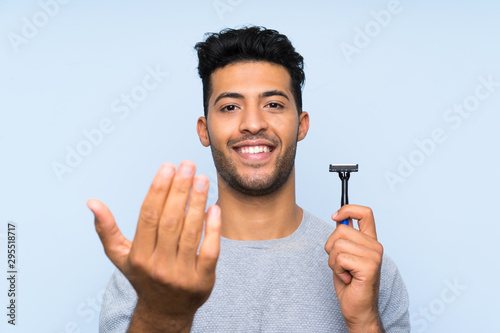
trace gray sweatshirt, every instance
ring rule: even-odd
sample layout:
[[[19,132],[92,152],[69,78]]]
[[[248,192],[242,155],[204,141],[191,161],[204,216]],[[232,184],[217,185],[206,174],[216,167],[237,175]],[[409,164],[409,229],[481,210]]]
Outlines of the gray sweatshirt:
[[[328,256],[323,247],[335,227],[304,211],[303,219],[297,230],[288,237],[262,241],[236,241],[221,237],[221,250],[216,271],[216,282],[211,295],[205,304],[199,308],[195,316],[191,332],[330,332],[347,332],[344,320],[342,316],[333,283],[333,273],[328,264]],[[408,307],[409,303],[407,291],[397,268],[391,259],[384,254],[381,273],[381,280],[378,305],[381,318],[386,332],[410,332]],[[100,332],[126,332],[137,300],[136,292],[120,271],[116,270],[112,276],[105,293],[100,316]]]

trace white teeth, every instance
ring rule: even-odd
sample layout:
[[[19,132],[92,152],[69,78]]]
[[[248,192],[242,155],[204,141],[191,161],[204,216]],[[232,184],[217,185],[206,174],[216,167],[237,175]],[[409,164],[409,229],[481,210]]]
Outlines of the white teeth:
[[[267,146],[251,146],[249,147],[242,147],[240,151],[241,151],[241,153],[255,154],[262,153],[267,153],[271,151],[271,149]]]

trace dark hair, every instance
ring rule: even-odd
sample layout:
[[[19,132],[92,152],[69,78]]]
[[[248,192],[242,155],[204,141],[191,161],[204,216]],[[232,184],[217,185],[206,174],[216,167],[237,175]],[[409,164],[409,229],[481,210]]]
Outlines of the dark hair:
[[[299,115],[302,111],[302,97],[301,92],[305,79],[305,75],[303,69],[303,58],[295,49],[288,38],[284,35],[275,30],[252,26],[239,29],[225,29],[218,33],[207,33],[205,41],[197,43],[195,47],[198,53],[199,62],[198,69],[199,75],[202,80],[203,90],[204,116],[207,117],[208,109],[208,101],[212,92],[211,75],[215,70],[236,62],[259,61],[263,61],[281,65],[287,69],[291,78],[291,87]]]

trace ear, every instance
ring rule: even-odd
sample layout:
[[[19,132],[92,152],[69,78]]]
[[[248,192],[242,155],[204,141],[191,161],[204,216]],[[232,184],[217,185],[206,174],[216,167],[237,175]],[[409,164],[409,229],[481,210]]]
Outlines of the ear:
[[[299,141],[303,140],[306,136],[309,129],[309,116],[307,112],[306,111],[302,111],[302,112],[299,116],[299,120],[298,137],[297,141]]]
[[[200,117],[197,122],[197,131],[200,141],[203,146],[208,147],[210,144],[209,136],[208,135],[207,122],[205,117]]]

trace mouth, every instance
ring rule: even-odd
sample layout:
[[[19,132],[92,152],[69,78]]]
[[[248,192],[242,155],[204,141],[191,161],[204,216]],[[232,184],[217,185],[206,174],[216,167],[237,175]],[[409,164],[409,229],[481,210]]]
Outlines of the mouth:
[[[275,149],[274,145],[268,142],[261,142],[243,141],[232,147],[235,152],[244,160],[257,161],[263,161],[269,158],[273,153]]]
[[[234,148],[236,152],[240,153],[249,154],[253,154],[268,153],[273,152],[274,148],[268,146],[262,145],[258,145],[260,146],[245,146]]]

